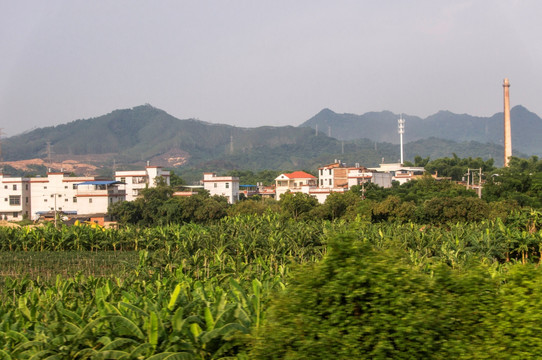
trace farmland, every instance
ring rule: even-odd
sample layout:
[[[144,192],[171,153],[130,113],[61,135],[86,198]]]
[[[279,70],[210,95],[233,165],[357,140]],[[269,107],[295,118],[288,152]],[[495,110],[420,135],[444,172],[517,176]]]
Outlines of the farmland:
[[[346,358],[352,355],[376,358],[403,358],[398,354],[432,354],[433,358],[452,357],[461,358],[460,354],[491,354],[502,359],[502,346],[492,340],[497,335],[509,349],[519,343],[515,331],[528,333],[539,329],[537,309],[541,294],[539,263],[542,246],[541,217],[537,211],[524,211],[510,217],[506,223],[500,220],[430,226],[411,223],[373,223],[359,219],[354,221],[296,220],[269,213],[262,215],[239,215],[204,224],[190,224],[143,228],[130,226],[117,230],[78,226],[72,227],[0,228],[0,301],[0,359],[149,359],[297,358],[304,354],[309,358],[318,358],[318,354],[308,348],[318,349],[324,343],[339,347]],[[340,321],[328,325],[329,315],[304,312],[321,310],[323,300]],[[528,343],[519,348],[528,359],[541,346]],[[361,347],[356,339],[346,335],[361,328],[367,339]],[[367,291],[360,302],[338,290],[358,292],[363,288]],[[327,287],[342,273],[351,275],[340,278],[340,287],[332,291]],[[287,319],[312,320],[303,327],[293,326]],[[379,301],[374,294],[382,294],[387,300],[379,305],[377,314],[371,306]],[[372,323],[372,330],[351,323],[352,319],[364,319],[364,324]],[[292,343],[284,337],[305,339],[303,343]],[[441,313],[441,317],[425,316],[423,311]],[[351,312],[345,310],[352,300],[355,304]],[[320,335],[327,332],[330,338],[323,342]],[[337,294],[347,297],[337,303]]]

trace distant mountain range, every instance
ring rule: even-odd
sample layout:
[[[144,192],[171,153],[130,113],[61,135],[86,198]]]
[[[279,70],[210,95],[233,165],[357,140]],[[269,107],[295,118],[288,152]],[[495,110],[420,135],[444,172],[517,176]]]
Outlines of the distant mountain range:
[[[75,121],[61,125],[37,129],[2,140],[3,159],[10,161],[38,158],[47,159],[49,142],[53,162],[79,159],[111,170],[113,166],[118,169],[141,167],[148,161],[152,164],[178,169],[181,173],[242,169],[258,171],[267,169],[288,171],[297,169],[314,170],[319,166],[340,159],[348,164],[359,163],[366,166],[374,166],[381,162],[397,162],[399,158],[397,127],[397,115],[386,111],[361,115],[341,114],[325,109],[298,127],[293,126],[244,128],[220,124],[213,124],[193,119],[180,120],[150,105],[142,105],[131,109],[117,110],[96,118]],[[425,119],[406,115],[405,160],[413,160],[415,155],[434,158],[448,156],[494,158],[497,165],[502,165],[502,117],[497,114],[490,118],[483,118],[440,112]],[[542,119],[519,105],[512,110],[513,147],[529,154],[542,154],[542,145],[535,139],[542,129]],[[527,156],[523,153],[515,152],[516,156]],[[326,134],[331,126],[331,137]]]
[[[503,113],[498,113],[490,117],[477,117],[466,114],[457,114],[447,111],[441,111],[424,119],[416,116],[404,115],[405,123],[404,142],[410,142],[433,137],[458,142],[466,142],[471,141],[503,145]],[[328,109],[325,109],[299,126],[312,128],[327,133],[330,129],[332,136],[340,140],[351,140],[361,138],[369,138],[375,141],[399,143],[399,136],[397,131],[399,115],[388,111],[376,112],[369,112],[362,115],[348,114],[338,114]],[[512,133],[512,144],[514,149],[520,152],[528,154],[542,154],[542,143],[539,137],[542,132],[542,118],[519,105],[511,109]]]

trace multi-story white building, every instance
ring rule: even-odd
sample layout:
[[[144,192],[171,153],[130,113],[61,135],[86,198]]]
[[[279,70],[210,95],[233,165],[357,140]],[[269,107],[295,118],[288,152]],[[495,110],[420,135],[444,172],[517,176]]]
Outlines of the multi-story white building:
[[[77,193],[76,197],[77,203],[77,215],[96,214],[106,214],[109,206],[121,201],[125,201],[126,198],[124,190],[119,188],[123,185],[117,181],[112,181],[95,180],[79,183],[77,185]]]
[[[204,173],[203,183],[205,190],[209,191],[210,195],[212,196],[216,195],[220,196],[224,196],[228,199],[228,203],[232,204],[236,203],[239,199],[239,178],[231,176],[225,176],[219,177],[214,173]]]
[[[6,176],[0,172],[0,220],[19,221],[23,219],[24,216],[29,217],[31,213],[30,202],[30,192],[29,179],[21,177],[12,177]]]
[[[115,171],[115,180],[125,184],[120,186],[120,189],[125,191],[127,201],[133,201],[140,195],[140,191],[148,187],[155,187],[159,179],[163,179],[167,185],[170,185],[170,172],[164,170],[159,166],[146,166],[145,170],[123,171]]]
[[[346,167],[344,163],[336,160],[334,163],[326,165],[318,169],[319,181],[318,186],[321,188],[337,189],[340,188],[349,188],[351,187],[349,179],[351,171],[365,171],[366,169],[358,164],[354,167]]]
[[[317,188],[317,178],[314,176],[303,171],[297,171],[290,173],[284,173],[278,176],[275,180],[275,187],[276,199],[280,200],[281,195],[288,191],[293,192],[300,192],[309,193],[309,189],[313,188]]]
[[[31,216],[32,221],[38,219],[40,215],[53,211],[60,211],[66,214],[74,215],[80,213],[78,210],[78,204],[77,193],[78,189],[77,184],[87,181],[95,181],[96,177],[72,177],[62,171],[57,173],[48,173],[46,177],[37,177],[29,179],[30,186]]]

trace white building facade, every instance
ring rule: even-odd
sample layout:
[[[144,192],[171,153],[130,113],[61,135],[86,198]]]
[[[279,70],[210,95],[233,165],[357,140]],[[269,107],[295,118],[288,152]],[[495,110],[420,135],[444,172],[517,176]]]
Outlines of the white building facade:
[[[380,164],[379,168],[375,168],[369,169],[377,172],[388,173],[392,175],[392,181],[398,181],[401,185],[411,180],[419,178],[423,176],[426,170],[422,167],[406,167],[399,163],[391,163],[389,164]]]
[[[228,203],[232,204],[236,203],[239,199],[239,178],[231,176],[224,176],[220,177],[213,173],[203,173],[203,179],[204,189],[208,191],[211,196],[217,195],[226,197],[228,199]]]
[[[46,177],[37,177],[29,179],[30,186],[31,216],[31,220],[37,220],[42,214],[54,211],[60,211],[66,214],[79,214],[77,192],[78,191],[77,184],[83,182],[96,180],[96,177],[71,177],[66,173],[60,172],[58,173],[48,173]]]
[[[154,187],[161,178],[168,185],[170,185],[170,172],[165,170],[159,166],[147,166],[145,170],[123,171],[115,171],[115,180],[125,184],[120,185],[120,189],[125,191],[127,201],[132,201],[139,197],[141,190],[142,190],[148,187]]]
[[[26,217],[30,217],[31,211],[29,178],[4,176],[4,174],[0,173],[0,220],[19,221]]]
[[[118,202],[126,201],[125,190],[121,189],[122,184],[117,181],[105,181],[88,181],[77,184],[77,192],[76,196],[77,202],[77,215],[104,214],[108,212],[108,207]]]
[[[289,191],[292,192],[303,192],[308,194],[310,190],[318,187],[317,181],[318,179],[314,176],[303,171],[296,171],[291,173],[284,173],[275,178],[275,187],[276,199],[280,200],[281,195]]]

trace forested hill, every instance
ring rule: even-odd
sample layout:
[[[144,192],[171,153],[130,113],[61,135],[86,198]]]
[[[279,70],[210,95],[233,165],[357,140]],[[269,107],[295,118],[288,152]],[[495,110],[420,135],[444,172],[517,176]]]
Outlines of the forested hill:
[[[186,157],[193,161],[207,160],[230,155],[248,152],[252,149],[267,148],[310,142],[314,132],[308,128],[302,129],[290,126],[277,127],[242,128],[220,124],[213,124],[193,119],[180,120],[161,110],[145,104],[131,109],[116,110],[106,115],[86,120],[78,120],[62,125],[37,129],[24,134],[5,139],[3,155],[6,160],[16,160],[47,156],[47,142],[50,142],[55,155],[115,154],[116,158],[128,163],[151,159],[162,154],[173,152],[180,157]]]
[[[441,111],[424,119],[416,116],[402,115],[406,121],[404,139],[405,143],[432,137],[460,142],[471,141],[503,145],[503,113],[498,113],[490,117],[478,117],[465,114],[457,114],[447,111]],[[388,111],[376,112],[369,112],[362,115],[348,114],[338,114],[328,109],[324,109],[316,115],[299,126],[302,127],[310,127],[314,129],[318,126],[318,130],[327,134],[331,128],[331,135],[341,140],[348,140],[360,138],[368,138],[373,140],[394,143],[399,143],[399,137],[397,131],[397,121],[400,115]],[[542,155],[542,144],[539,140],[539,136],[542,132],[542,118],[519,105],[511,109],[512,133],[512,144],[514,149],[524,153]]]
[[[213,124],[194,119],[180,120],[148,104],[130,109],[116,110],[106,115],[86,120],[77,120],[66,124],[38,129],[3,140],[2,149],[4,160],[9,161],[48,157],[47,142],[51,144],[52,161],[57,162],[76,159],[111,168],[114,161],[118,169],[131,165],[139,167],[149,160],[152,165],[161,165],[169,168],[182,167],[183,171],[226,171],[234,169],[259,170],[269,169],[282,171],[300,169],[314,170],[319,166],[340,159],[349,164],[359,163],[368,166],[374,166],[381,162],[397,162],[400,155],[399,146],[391,143],[394,139],[384,142],[371,139],[361,139],[342,141],[307,127],[295,127],[291,126],[273,127],[243,128],[220,124]],[[433,138],[414,141],[405,145],[405,160],[413,160],[416,155],[434,158],[456,154],[461,157],[495,158],[497,166],[502,158],[502,146],[469,141],[465,142],[441,141]],[[387,117],[396,125],[396,116],[388,112]],[[373,134],[365,131],[360,137],[371,138]],[[395,127],[392,133],[396,137]],[[518,157],[524,154],[514,153]]]

